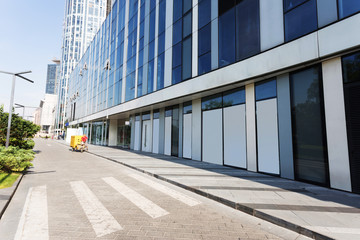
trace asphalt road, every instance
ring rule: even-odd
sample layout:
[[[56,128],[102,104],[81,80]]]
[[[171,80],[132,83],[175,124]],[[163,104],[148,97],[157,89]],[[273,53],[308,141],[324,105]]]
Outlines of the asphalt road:
[[[121,165],[87,153],[73,152],[68,147],[53,140],[36,139],[35,151],[37,152],[34,165],[24,177],[14,197],[0,222],[0,239],[32,239],[36,240],[59,239],[63,240],[72,239],[76,240],[93,239],[306,239],[290,231],[227,207],[218,203],[167,183],[148,176]]]

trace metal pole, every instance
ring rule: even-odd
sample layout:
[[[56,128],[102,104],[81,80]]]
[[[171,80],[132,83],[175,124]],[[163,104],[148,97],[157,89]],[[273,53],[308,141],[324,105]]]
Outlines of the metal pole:
[[[7,132],[6,144],[6,148],[8,148],[9,144],[10,134],[11,125],[12,111],[13,103],[14,99],[15,85],[16,75],[13,75],[12,89],[10,102],[9,113],[8,123]]]

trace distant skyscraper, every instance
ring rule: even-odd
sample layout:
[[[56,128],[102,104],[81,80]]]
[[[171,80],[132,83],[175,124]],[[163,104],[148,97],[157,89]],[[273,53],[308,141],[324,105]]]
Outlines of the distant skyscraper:
[[[62,55],[61,62],[60,79],[58,87],[58,110],[56,116],[56,128],[63,129],[64,106],[66,106],[66,102],[68,83],[69,76],[72,70],[76,65],[97,32],[103,21],[105,20],[108,0],[66,0],[65,5],[65,9],[63,29],[63,34]]]
[[[48,64],[47,72],[46,89],[46,94],[55,94],[56,77],[57,69],[58,64]]]

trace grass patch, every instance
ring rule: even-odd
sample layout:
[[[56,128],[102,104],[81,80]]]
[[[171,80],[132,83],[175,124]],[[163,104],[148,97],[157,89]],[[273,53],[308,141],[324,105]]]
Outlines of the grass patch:
[[[7,188],[7,187],[11,187],[13,184],[17,179],[20,175],[19,173],[0,173],[0,189]]]

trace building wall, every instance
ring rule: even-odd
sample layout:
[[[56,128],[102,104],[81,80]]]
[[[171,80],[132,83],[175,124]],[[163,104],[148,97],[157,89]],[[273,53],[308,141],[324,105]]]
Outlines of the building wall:
[[[267,173],[286,178],[300,180],[348,191],[354,189],[350,175],[357,174],[349,163],[349,147],[346,142],[348,127],[344,105],[342,64],[343,55],[360,50],[360,32],[355,30],[360,21],[360,7],[356,2],[338,1],[306,0],[302,4],[288,5],[291,1],[245,0],[233,5],[214,0],[188,1],[152,1],[118,0],[92,43],[71,75],[71,84],[69,89],[71,125],[103,119],[111,115],[123,114],[122,119],[130,115],[137,119],[132,124],[132,149],[141,150],[142,121],[139,114],[159,108],[159,153],[198,160],[244,168],[250,171]],[[229,138],[241,145],[241,163],[230,157],[234,155],[235,147],[229,147]],[[167,110],[175,105],[180,107],[178,119],[171,115],[167,116]],[[190,101],[192,106],[191,118],[183,116],[186,104],[180,105]],[[235,116],[242,119],[237,126],[228,116]],[[204,104],[211,98],[215,101],[209,104],[204,110]],[[341,136],[342,144],[336,144],[336,136]],[[190,137],[191,144],[183,143]],[[308,117],[302,113],[314,113]],[[301,122],[311,124],[304,127]],[[311,138],[312,131],[317,136]]]

